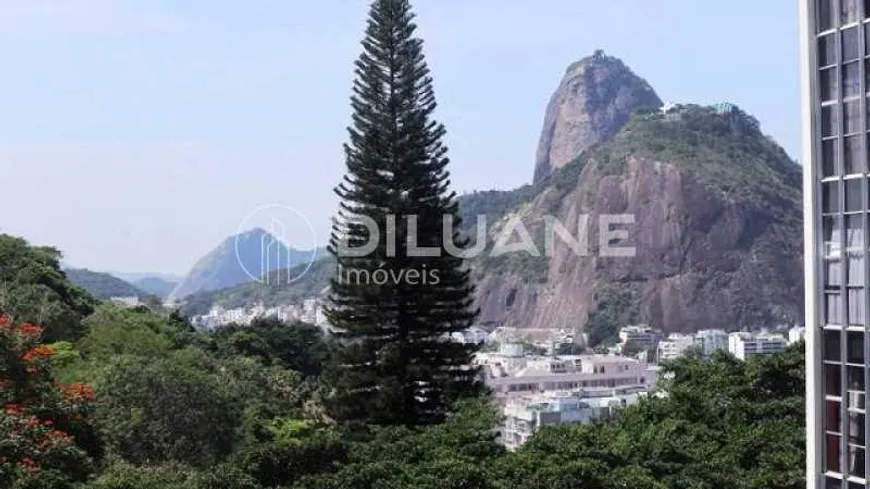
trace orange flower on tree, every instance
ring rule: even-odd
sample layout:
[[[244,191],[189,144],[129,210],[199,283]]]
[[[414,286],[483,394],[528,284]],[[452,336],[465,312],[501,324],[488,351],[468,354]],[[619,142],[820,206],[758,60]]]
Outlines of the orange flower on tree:
[[[42,327],[29,323],[23,323],[18,327],[18,331],[30,337],[37,337],[41,335],[43,331]]]
[[[26,352],[22,358],[23,361],[28,362],[34,361],[35,359],[42,358],[47,358],[52,356],[56,353],[54,351],[51,347],[44,345],[40,345]]]

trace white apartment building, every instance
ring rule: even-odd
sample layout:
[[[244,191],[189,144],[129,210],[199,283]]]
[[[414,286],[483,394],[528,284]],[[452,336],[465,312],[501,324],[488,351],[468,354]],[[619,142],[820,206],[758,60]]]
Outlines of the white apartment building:
[[[504,420],[500,435],[501,442],[510,450],[515,450],[527,442],[534,433],[544,426],[571,423],[588,423],[594,420],[612,417],[618,410],[638,401],[640,397],[646,395],[646,391],[639,388],[626,388],[622,389],[597,389],[568,392],[555,392],[530,394],[509,399],[503,409]]]
[[[653,329],[647,325],[633,325],[624,327],[619,331],[620,345],[622,350],[629,349],[640,350],[655,351],[659,343],[663,339],[663,334],[659,331]]]
[[[695,337],[691,335],[672,333],[667,338],[659,343],[657,351],[657,357],[659,361],[668,361],[675,360],[681,357],[691,348],[695,345]]]
[[[727,351],[729,347],[729,336],[724,330],[712,329],[710,330],[700,330],[695,335],[695,345],[701,352],[704,357],[708,357],[718,350],[722,350]]]
[[[786,339],[781,335],[769,333],[760,333],[737,332],[729,334],[729,352],[741,360],[745,360],[752,356],[772,354],[784,351],[788,345]]]
[[[478,354],[475,359],[475,363],[483,367],[486,383],[497,399],[525,394],[552,391],[568,391],[582,389],[604,388],[608,389],[634,387],[648,389],[656,384],[657,372],[648,368],[647,364],[637,359],[613,355],[572,355],[548,357],[541,357],[506,355],[500,354]]]

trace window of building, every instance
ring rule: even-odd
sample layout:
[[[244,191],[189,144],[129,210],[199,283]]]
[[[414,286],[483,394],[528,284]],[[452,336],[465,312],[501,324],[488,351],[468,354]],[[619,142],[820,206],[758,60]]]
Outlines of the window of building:
[[[837,175],[837,168],[838,164],[837,157],[838,152],[837,151],[836,140],[830,140],[822,142],[822,176],[825,177]]]
[[[860,135],[855,135],[844,138],[844,170],[846,174],[856,174],[863,173],[865,169],[862,144],[865,137]]]
[[[864,366],[851,366],[847,368],[847,385],[849,390],[862,393],[862,395],[865,391]],[[848,408],[864,409],[863,402],[850,402]]]
[[[847,29],[842,30],[842,61],[846,62],[855,60],[860,58],[860,42],[859,27],[855,26]]]
[[[839,134],[839,126],[838,107],[834,105],[832,106],[824,106],[821,110],[821,129],[823,137],[835,136]]]
[[[861,121],[860,102],[856,100],[846,102],[843,104],[844,116],[844,134],[853,134],[861,131]]]
[[[833,401],[829,400],[825,402],[825,431],[833,433],[839,433],[841,429],[841,403],[838,401]]]
[[[841,233],[839,217],[835,216],[825,216],[823,219],[823,256],[826,258],[839,258],[840,254],[840,247]]]
[[[837,64],[836,47],[836,34],[832,33],[819,38],[819,47],[818,51],[819,61],[819,67],[825,67]]]
[[[861,71],[859,62],[856,61],[843,65],[843,89],[844,97],[850,97],[859,96],[861,93]],[[829,71],[834,70],[833,68],[823,71]]]
[[[865,302],[863,296],[863,288],[849,288],[847,296],[848,320],[848,324],[854,326],[863,326],[865,322],[866,311],[865,308]],[[862,346],[861,354],[863,358],[863,341]]]
[[[843,320],[841,296],[840,292],[828,291],[825,294],[825,321],[826,325],[834,326],[843,325]],[[839,359],[839,342],[836,348],[835,358]],[[828,348],[826,345],[826,352]]]
[[[839,96],[839,78],[837,75],[837,67],[832,67],[820,71],[820,93],[821,101],[831,101],[836,100]],[[867,64],[868,68],[867,76],[870,77],[870,64]]]
[[[860,212],[863,208],[863,198],[862,183],[863,179],[859,178],[852,178],[844,181],[845,193],[845,212]],[[849,231],[856,231],[851,228],[848,228]]]
[[[840,437],[832,434],[827,434],[826,437],[825,464],[826,471],[838,473],[840,472]]]
[[[831,330],[827,329],[823,331],[823,337],[825,357],[824,358],[825,361],[839,362],[841,358],[840,346],[841,344],[841,331],[837,330]]]
[[[824,365],[825,377],[825,393],[830,396],[837,397],[841,397],[842,393],[841,378],[842,380],[841,365],[839,364],[825,363]]]
[[[824,261],[825,269],[825,287],[829,289],[833,288],[838,290],[843,284],[843,275],[841,261],[837,258],[829,258]]]
[[[817,26],[819,31],[824,31],[834,27],[834,0],[816,0],[817,12]]]
[[[856,477],[864,478],[865,474],[865,447],[852,444],[849,444],[848,458],[847,462],[849,467],[849,475]],[[850,483],[850,488],[854,486]],[[863,488],[863,485],[859,486]]]
[[[858,0],[840,0],[840,20],[841,24],[847,24],[859,21],[858,8]]]
[[[836,213],[840,211],[839,196],[839,182],[826,182],[822,183],[822,199],[823,213]]]
[[[863,364],[864,360],[864,336],[863,332],[848,331],[847,334],[847,361],[850,363],[859,364]]]

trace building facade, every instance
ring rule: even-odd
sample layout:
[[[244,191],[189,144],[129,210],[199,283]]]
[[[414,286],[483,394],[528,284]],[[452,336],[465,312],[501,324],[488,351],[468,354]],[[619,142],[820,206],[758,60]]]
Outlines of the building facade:
[[[761,333],[735,332],[728,335],[728,349],[730,353],[739,359],[744,361],[753,356],[767,355],[781,352],[785,350],[788,345],[787,339],[779,334]]]
[[[712,330],[700,330],[695,335],[695,345],[704,357],[710,357],[715,351],[722,350],[728,350],[729,342],[728,334],[723,330],[710,329]]]
[[[635,403],[642,397],[647,395],[646,390],[638,388],[627,388],[623,389],[596,389],[567,392],[549,392],[525,395],[508,400],[503,409],[504,420],[500,432],[500,439],[507,449],[515,450],[522,446],[537,431],[544,426],[573,423],[584,424],[600,419],[606,419],[615,415],[621,409]]]
[[[583,389],[637,388],[649,391],[657,381],[657,371],[651,370],[647,364],[637,359],[612,355],[569,355],[549,357],[543,356],[520,356],[499,353],[493,354],[478,353],[475,358],[475,364],[482,367],[486,384],[497,401],[510,397],[552,391],[567,391]]]
[[[868,75],[870,71],[870,2],[863,0],[799,0],[802,95],[801,104],[803,135],[802,157],[804,181],[805,280],[807,376],[807,487],[811,489],[847,489],[868,488],[866,470],[868,463],[865,400],[868,371],[867,313],[869,297],[865,285],[870,274],[867,261],[868,161]]]
[[[659,343],[658,348],[657,358],[659,362],[673,361],[683,356],[691,348],[695,346],[695,337],[692,335],[688,335],[676,333],[671,333],[667,338]]]

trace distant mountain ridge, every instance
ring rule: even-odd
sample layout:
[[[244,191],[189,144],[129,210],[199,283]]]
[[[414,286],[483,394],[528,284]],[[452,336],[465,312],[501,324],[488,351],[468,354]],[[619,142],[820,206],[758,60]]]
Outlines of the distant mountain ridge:
[[[141,298],[153,295],[127,282],[107,273],[96,272],[86,269],[66,269],[64,272],[68,280],[78,286],[84,289],[93,296],[100,299],[108,299],[114,297],[137,297]]]
[[[142,290],[148,293],[161,298],[165,298],[176,288],[180,281],[171,281],[165,280],[159,277],[149,276],[134,281],[133,285]]]
[[[323,250],[298,250],[288,247],[274,236],[261,228],[256,228],[238,235],[227,238],[216,248],[200,259],[185,277],[168,296],[169,301],[179,301],[193,294],[220,290],[257,279],[272,271],[291,268],[312,261]]]

